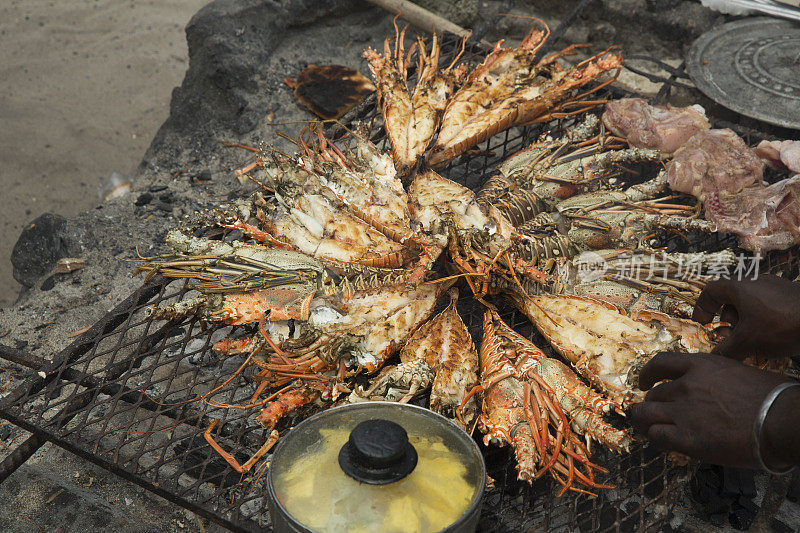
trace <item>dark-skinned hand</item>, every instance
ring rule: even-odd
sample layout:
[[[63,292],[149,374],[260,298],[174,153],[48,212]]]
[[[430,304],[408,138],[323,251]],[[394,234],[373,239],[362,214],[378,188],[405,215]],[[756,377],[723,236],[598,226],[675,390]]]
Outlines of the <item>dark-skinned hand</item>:
[[[719,328],[724,340],[714,349],[714,353],[741,360],[748,356],[779,357],[800,354],[800,283],[795,283],[772,275],[762,275],[756,279],[734,280],[719,280],[708,283],[698,298],[692,317],[695,321],[705,324],[712,322],[719,312],[721,321],[730,323],[732,328]]]
[[[757,369],[725,357],[708,354],[659,353],[641,369],[640,388],[648,391],[645,401],[631,406],[629,415],[634,428],[649,439],[654,446],[664,451],[677,451],[696,459],[716,464],[744,467],[757,467],[753,454],[754,440],[752,434],[755,418],[767,394],[778,384],[789,381],[787,377]],[[765,426],[765,437],[761,443],[764,461],[771,466],[794,464],[795,452],[785,450],[797,439],[785,433],[797,429],[799,386],[783,392],[770,411]]]

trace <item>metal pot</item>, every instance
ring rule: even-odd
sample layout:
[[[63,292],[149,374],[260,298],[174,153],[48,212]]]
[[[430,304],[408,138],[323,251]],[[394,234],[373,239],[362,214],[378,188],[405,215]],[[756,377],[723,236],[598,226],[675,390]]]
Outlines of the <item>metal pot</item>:
[[[464,431],[444,417],[421,407],[390,402],[366,402],[337,407],[312,416],[294,428],[278,446],[274,453],[267,478],[272,524],[276,532],[367,531],[425,531],[474,532],[478,521],[486,476],[484,462],[476,444]]]

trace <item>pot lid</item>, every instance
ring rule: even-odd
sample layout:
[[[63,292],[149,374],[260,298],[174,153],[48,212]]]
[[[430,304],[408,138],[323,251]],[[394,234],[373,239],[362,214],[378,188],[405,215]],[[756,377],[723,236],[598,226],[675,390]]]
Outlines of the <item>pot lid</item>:
[[[776,125],[800,130],[800,37],[800,24],[771,18],[757,17],[724,24],[705,33],[694,42],[686,58],[687,71],[698,88],[711,99],[743,115]]]
[[[485,467],[476,443],[462,430],[446,418],[421,407],[390,402],[366,402],[329,409],[306,420],[293,429],[280,444],[274,453],[268,476],[270,495],[281,509],[299,524],[311,531],[405,531],[409,530],[438,531],[452,526],[471,514],[479,503],[485,481]]]

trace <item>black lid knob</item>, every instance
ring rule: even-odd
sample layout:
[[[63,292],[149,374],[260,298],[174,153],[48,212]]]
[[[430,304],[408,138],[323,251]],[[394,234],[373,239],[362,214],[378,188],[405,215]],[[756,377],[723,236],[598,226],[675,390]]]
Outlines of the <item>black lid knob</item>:
[[[358,481],[378,485],[387,484],[400,480],[413,471],[417,463],[417,452],[409,442],[405,429],[397,423],[381,419],[360,422],[352,431],[348,441],[341,449],[339,455],[339,464],[344,472]]]

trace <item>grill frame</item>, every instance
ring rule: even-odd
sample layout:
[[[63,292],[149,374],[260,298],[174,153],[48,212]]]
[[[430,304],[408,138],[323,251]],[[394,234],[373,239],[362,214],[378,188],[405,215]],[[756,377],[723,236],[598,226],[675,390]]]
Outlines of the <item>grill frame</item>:
[[[0,401],[0,417],[34,433],[22,455],[47,440],[200,515],[238,531],[258,531],[268,527],[265,477],[239,476],[214,454],[201,436],[213,417],[221,421],[214,436],[237,457],[247,457],[268,435],[252,419],[256,411],[245,413],[202,404],[195,408],[179,402],[222,384],[240,363],[233,357],[219,364],[210,347],[213,337],[228,331],[247,331],[250,327],[204,326],[196,317],[180,322],[150,322],[142,318],[144,307],[176,301],[188,295],[185,283],[158,278],[146,283]],[[486,492],[480,530],[590,529],[594,531],[653,530],[664,520],[668,508],[684,490],[693,466],[673,466],[667,457],[638,446],[630,455],[616,456],[600,451],[594,459],[611,471],[602,481],[624,481],[624,485],[592,499],[579,494],[554,499],[555,483],[548,479],[537,480],[532,487],[515,480],[514,461],[507,450],[483,447],[489,473],[498,482]],[[480,144],[480,152],[456,159],[441,174],[476,190],[503,158],[528,144],[545,130],[568,127],[569,119],[555,123],[508,130]],[[373,95],[342,119],[346,123],[369,119],[374,143],[386,143]],[[463,290],[457,306],[477,344],[481,337],[481,314],[479,306]],[[546,344],[523,316],[497,300],[503,319],[544,348]],[[765,263],[768,271],[782,269],[796,277],[799,263],[796,247],[782,254],[771,254]],[[243,401],[255,387],[240,377],[214,397],[231,403]],[[664,80],[657,100],[665,102],[683,67]],[[442,63],[446,63],[456,49],[457,39],[450,35],[442,40]],[[282,432],[312,411],[302,409],[278,425]],[[732,242],[715,236],[699,248],[715,250]],[[475,59],[486,53],[478,44],[470,43],[467,52]],[[766,137],[763,133],[735,126],[740,135]],[[614,96],[631,95],[612,86],[605,92]]]

